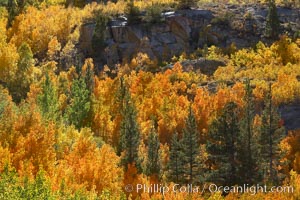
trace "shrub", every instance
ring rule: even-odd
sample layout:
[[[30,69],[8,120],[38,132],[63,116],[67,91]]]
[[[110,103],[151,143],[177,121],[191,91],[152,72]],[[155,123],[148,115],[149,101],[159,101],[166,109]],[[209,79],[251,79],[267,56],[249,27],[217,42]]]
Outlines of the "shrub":
[[[126,14],[128,19],[128,24],[132,24],[140,22],[140,11],[138,7],[134,5],[134,1],[132,0],[130,0],[127,4],[125,11]]]
[[[102,13],[102,11],[97,11],[99,12],[95,13],[96,17],[96,23],[93,35],[92,42],[92,47],[94,51],[97,51],[103,49],[105,46],[104,39],[107,22],[108,22],[109,18]]]
[[[198,2],[198,0],[178,0],[178,8],[181,9],[188,9],[194,7],[196,7]]]
[[[276,39],[278,37],[279,31],[279,25],[280,27],[279,19],[277,13],[277,8],[275,4],[274,0],[269,0],[268,11],[267,19],[266,24],[265,30],[266,34],[266,36],[271,38]]]
[[[161,5],[160,5],[156,3],[157,4],[152,4],[152,6],[147,7],[146,10],[146,14],[144,18],[144,21],[151,23],[157,23],[162,22],[163,19],[161,13],[162,15],[162,10]]]

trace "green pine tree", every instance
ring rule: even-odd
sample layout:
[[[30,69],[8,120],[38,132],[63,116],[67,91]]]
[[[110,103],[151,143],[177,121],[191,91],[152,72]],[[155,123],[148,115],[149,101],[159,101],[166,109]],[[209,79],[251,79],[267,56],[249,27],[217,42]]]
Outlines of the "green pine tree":
[[[133,0],[129,0],[126,7],[125,12],[127,16],[128,25],[129,24],[134,24],[140,22],[141,18],[140,15],[140,11],[138,7],[134,5],[134,1]]]
[[[59,107],[58,96],[55,88],[48,74],[49,73],[46,73],[45,78],[45,80],[42,86],[42,92],[38,97],[38,104],[41,110],[43,116],[46,120],[50,120],[55,121],[58,119],[59,115]]]
[[[66,117],[69,123],[74,125],[77,129],[79,129],[83,127],[87,124],[86,120],[90,111],[91,107],[90,98],[90,93],[85,82],[84,78],[80,77],[79,79],[75,79],[72,84],[70,97],[71,97],[69,106],[67,108],[66,113]]]
[[[265,98],[264,105],[264,109],[262,113],[262,121],[260,129],[259,144],[259,156],[260,154],[259,171],[263,182],[271,184],[278,184],[282,178],[277,168],[279,164],[280,154],[278,145],[285,135],[285,131],[283,125],[281,128],[280,123],[280,117],[276,107],[272,101],[272,88],[270,82],[269,86],[269,90]]]
[[[91,67],[92,63],[87,63],[87,67],[84,75],[81,74],[81,75],[84,80],[90,95],[93,93],[95,83],[94,78],[95,75],[94,68],[92,65]]]
[[[122,119],[120,127],[119,153],[122,153],[122,163],[125,168],[127,168],[128,164],[135,164],[138,169],[141,170],[140,167],[140,160],[138,154],[138,150],[140,142],[140,133],[139,126],[136,120],[137,114],[134,106],[129,92],[127,88],[125,88],[125,92],[123,102],[121,114],[122,114]]]
[[[1,84],[0,87],[0,121],[2,117],[7,117],[3,115],[4,112],[6,107],[9,103],[9,94],[5,92],[5,91],[2,86]]]
[[[274,0],[269,0],[267,20],[266,23],[266,36],[275,39],[277,39],[279,32],[280,23],[279,20],[277,12],[277,8]]]
[[[22,43],[18,50],[19,58],[20,56],[18,63],[16,72],[13,79],[8,83],[7,82],[7,86],[12,96],[14,101],[18,103],[23,99],[24,99],[29,91],[29,88],[32,80],[31,79],[31,66],[32,68],[34,63],[33,54],[30,47],[27,43]]]
[[[249,183],[247,184],[255,183],[257,177],[256,170],[257,165],[255,157],[256,155],[257,144],[255,140],[254,141],[253,125],[255,113],[253,92],[250,84],[250,80],[248,78],[245,83],[245,90],[246,92],[244,98],[245,105],[244,108],[244,115],[241,121],[240,126],[239,150],[240,154],[239,159],[241,161],[241,165],[239,169],[239,175],[241,183]]]
[[[103,12],[97,11],[99,12],[95,13],[96,17],[96,23],[92,39],[92,47],[95,53],[96,53],[104,49],[105,45],[105,38],[104,40],[105,35],[105,31],[107,23],[109,19],[107,16],[102,13]]]
[[[18,6],[18,1],[16,0],[8,0],[7,3],[8,19],[7,28],[11,27],[14,19],[19,13],[20,11],[19,12],[20,8]]]
[[[197,126],[195,117],[191,107],[189,109],[189,114],[186,120],[186,124],[184,129],[183,132],[183,136],[182,141],[185,165],[184,170],[185,178],[187,183],[191,184],[200,180],[199,175],[199,165],[198,160],[200,143],[199,145],[199,134],[197,130]]]
[[[184,176],[183,178],[184,170],[184,157],[183,148],[180,140],[179,139],[178,134],[177,132],[173,134],[171,141],[169,157],[168,170],[168,177],[170,181],[177,183],[183,183]]]
[[[226,185],[230,186],[238,183],[237,170],[238,172],[238,138],[239,134],[238,113],[238,108],[235,102],[229,102],[224,108],[221,115],[217,119],[213,121],[209,129],[209,138],[206,146],[208,154],[209,154],[208,158],[210,163],[211,170],[206,174],[207,180],[221,185]]]
[[[161,167],[160,162],[160,144],[157,132],[156,131],[154,125],[153,125],[151,129],[150,133],[148,137],[148,153],[147,157],[146,172],[147,175],[155,175],[159,176]]]

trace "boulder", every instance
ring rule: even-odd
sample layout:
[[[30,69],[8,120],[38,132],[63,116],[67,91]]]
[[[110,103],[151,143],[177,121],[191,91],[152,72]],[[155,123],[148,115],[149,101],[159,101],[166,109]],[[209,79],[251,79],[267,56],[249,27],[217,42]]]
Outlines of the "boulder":
[[[200,70],[201,72],[202,73],[210,76],[213,75],[213,74],[219,66],[225,66],[225,64],[223,61],[217,60],[208,60],[203,58],[199,58],[199,59],[192,60],[188,60],[184,61],[181,63],[184,69],[189,69],[191,65],[195,71]]]

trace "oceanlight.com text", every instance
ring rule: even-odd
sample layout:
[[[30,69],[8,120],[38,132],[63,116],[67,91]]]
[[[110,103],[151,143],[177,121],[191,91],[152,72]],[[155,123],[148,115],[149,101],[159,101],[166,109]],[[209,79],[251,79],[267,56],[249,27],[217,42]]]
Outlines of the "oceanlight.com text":
[[[220,192],[221,193],[249,193],[252,195],[259,193],[293,193],[295,189],[291,186],[273,186],[269,187],[265,185],[258,184],[254,185],[245,184],[237,186],[219,186],[215,184],[204,184],[203,186],[199,186],[191,184],[185,185],[175,184],[171,185],[157,184],[149,184],[151,185],[143,184],[139,184],[133,185],[129,184],[124,187],[126,192],[131,193],[131,192],[144,193],[159,193],[163,194],[170,193],[197,193],[202,194],[207,192],[212,193]]]

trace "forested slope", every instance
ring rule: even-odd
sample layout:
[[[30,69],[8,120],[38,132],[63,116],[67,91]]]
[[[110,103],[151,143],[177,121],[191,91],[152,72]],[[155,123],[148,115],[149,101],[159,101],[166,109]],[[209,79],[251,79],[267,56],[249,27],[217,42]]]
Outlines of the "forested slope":
[[[194,51],[185,52],[168,60],[157,60],[143,52],[137,52],[131,59],[123,60],[113,66],[101,64],[98,57],[90,58],[80,49],[81,25],[98,19],[104,15],[116,16],[124,14],[128,19],[140,16],[134,12],[156,5],[172,9],[194,9],[198,6],[208,6],[212,2],[179,1],[134,1],[123,1],[88,4],[82,1],[66,2],[30,2],[9,1],[1,2],[0,25],[0,199],[150,199],[298,199],[300,195],[300,130],[287,130],[281,114],[285,108],[299,105],[300,91],[300,39],[296,32],[284,34],[276,29],[274,18],[268,16],[263,37],[267,39],[250,47],[238,48],[233,44],[222,46],[205,43]],[[270,191],[274,185],[278,191],[271,192],[253,191],[231,192],[223,187],[245,186],[249,187],[261,185]],[[101,32],[94,32],[92,43],[96,45],[92,51],[99,52],[96,47],[101,47]],[[299,6],[296,1],[276,2],[278,6]],[[154,187],[155,183],[161,188],[169,188],[169,191],[146,190],[145,186]],[[217,69],[210,69],[211,62],[222,63]],[[223,186],[219,192],[211,191],[211,186]],[[183,190],[192,184],[195,190]],[[275,1],[268,4],[271,11]],[[197,68],[197,61],[201,61],[201,66]],[[287,190],[290,185],[294,192]],[[227,2],[233,5],[240,2]]]

